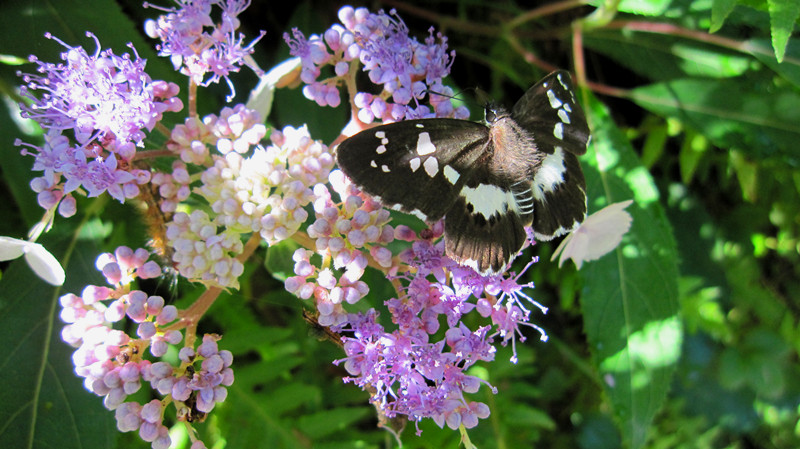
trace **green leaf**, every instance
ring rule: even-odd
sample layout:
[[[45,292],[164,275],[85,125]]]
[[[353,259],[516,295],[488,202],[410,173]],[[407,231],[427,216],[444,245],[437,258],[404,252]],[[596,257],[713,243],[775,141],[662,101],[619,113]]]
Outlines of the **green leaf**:
[[[680,151],[679,157],[681,176],[682,181],[686,184],[689,184],[693,178],[700,162],[708,149],[708,141],[702,136],[693,131],[687,131],[683,144]]]
[[[654,113],[679,119],[686,125],[698,130],[717,146],[739,148],[751,155],[760,157],[783,153],[794,159],[798,157],[797,143],[800,139],[800,108],[796,107],[800,102],[800,94],[789,86],[770,86],[744,80],[684,79],[635,88],[629,97],[638,104]]]
[[[761,62],[769,67],[796,87],[800,87],[800,41],[796,40],[790,40],[787,45],[785,54],[782,62],[778,62],[775,57],[769,41],[765,39],[753,39],[746,42],[746,50]]]
[[[650,0],[646,1],[636,0],[623,0],[616,2],[615,9],[620,12],[649,16],[657,16],[663,14],[671,4],[673,0]],[[592,0],[587,3],[598,8],[604,7],[608,7],[609,4],[613,5],[614,2],[610,2],[599,0]]]
[[[592,146],[583,161],[586,168],[587,190],[590,196],[590,210],[595,211],[609,203],[633,198],[636,203],[627,209],[633,218],[632,228],[615,251],[588,265],[581,273],[584,279],[582,302],[585,330],[596,367],[627,446],[635,449],[643,446],[647,438],[649,425],[665,399],[680,352],[682,336],[681,322],[678,316],[677,252],[671,230],[659,201],[659,194],[650,175],[637,159],[629,142],[611,119],[606,106],[590,96],[587,110],[593,133]]]
[[[584,42],[587,47],[600,52],[621,63],[625,67],[652,80],[664,80],[687,77],[687,75],[720,78],[739,76],[751,67],[753,57],[729,50],[699,42],[662,34],[604,29],[598,29],[586,35]]]
[[[323,411],[313,414],[304,416],[298,420],[298,427],[311,437],[316,439],[327,436],[335,432],[345,430],[348,426],[366,418],[370,417],[371,409],[364,407],[359,408],[337,408]]]
[[[63,324],[58,317],[59,310],[58,297],[65,292],[50,286],[34,275],[23,259],[17,259],[5,271],[0,287],[0,337],[5,349],[0,356],[0,443],[0,447],[21,449],[46,447],[75,448],[112,447],[115,435],[113,414],[102,406],[102,399],[84,390],[81,379],[75,375],[71,360],[72,349],[60,339]],[[63,290],[79,292],[90,278],[87,269],[95,272],[88,253],[73,255],[74,262],[66,266],[68,280]],[[39,241],[57,256],[62,256],[67,242],[53,240],[53,236],[49,235]],[[77,251],[93,251],[93,245],[78,245]]]
[[[294,263],[292,257],[294,253],[301,245],[290,239],[286,239],[268,247],[265,262],[266,269],[277,279],[281,281],[285,281],[289,277],[294,275]]]
[[[738,2],[737,0],[713,0],[711,11],[711,24],[709,30],[709,32],[713,33],[719,30],[727,17],[734,9]]]
[[[800,15],[800,3],[795,0],[768,0],[772,43],[777,61],[782,62],[787,44],[794,28],[795,22]]]

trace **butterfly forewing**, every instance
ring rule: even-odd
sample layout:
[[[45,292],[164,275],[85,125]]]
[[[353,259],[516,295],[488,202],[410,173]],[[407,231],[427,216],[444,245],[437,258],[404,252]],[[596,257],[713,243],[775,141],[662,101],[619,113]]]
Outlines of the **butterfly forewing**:
[[[585,154],[590,137],[590,131],[583,110],[577,102],[569,73],[565,71],[557,71],[550,74],[528,90],[515,105],[512,110],[512,118],[532,135],[539,151],[552,154],[558,146],[569,152],[579,155]]]
[[[379,197],[382,203],[390,207],[396,205],[405,212],[413,213],[429,221],[441,219],[453,205],[461,188],[475,166],[478,158],[485,153],[485,148],[489,141],[489,131],[486,126],[468,121],[452,119],[429,119],[425,120],[411,120],[379,126],[362,132],[342,142],[337,149],[337,160],[340,167],[361,189],[372,195]]]

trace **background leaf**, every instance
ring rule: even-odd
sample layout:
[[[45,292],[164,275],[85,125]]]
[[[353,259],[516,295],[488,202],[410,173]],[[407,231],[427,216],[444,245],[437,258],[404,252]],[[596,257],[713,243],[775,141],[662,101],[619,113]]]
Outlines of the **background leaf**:
[[[116,435],[113,415],[102,404],[102,399],[88,393],[79,378],[75,376],[71,360],[72,349],[61,340],[62,323],[58,317],[59,309],[58,298],[62,292],[60,288],[53,288],[37,277],[22,259],[16,259],[4,273],[0,286],[0,341],[4,341],[4,348],[0,353],[0,382],[3,386],[0,392],[0,448],[26,448],[59,447],[63,448],[112,447]],[[65,268],[69,274],[64,289],[82,289],[88,280],[97,275],[87,273],[87,257],[93,258],[96,248],[92,245],[82,245]],[[61,239],[53,235],[39,241],[63,262],[68,242],[60,232]]]
[[[644,108],[661,115],[676,118],[701,132],[716,145],[742,149],[752,156],[768,156],[780,153],[794,160],[799,156],[796,145],[800,135],[800,109],[793,106],[800,103],[800,94],[794,89],[784,86],[773,86],[767,81],[760,82],[737,80],[683,79],[636,88],[631,93],[631,99]]]
[[[779,63],[783,61],[786,46],[794,28],[795,22],[800,16],[800,3],[792,0],[768,0],[771,29],[772,39],[772,43],[775,53],[776,58]]]
[[[597,371],[622,432],[623,439],[629,448],[640,448],[646,443],[649,425],[666,398],[669,384],[680,355],[682,329],[678,314],[677,255],[670,227],[658,202],[658,192],[652,180],[634,154],[629,142],[611,120],[607,109],[590,95],[587,107],[593,134],[593,144],[583,160],[586,164],[587,191],[593,192],[590,202],[590,213],[610,203],[632,198],[636,203],[627,209],[633,218],[632,227],[615,252],[587,265],[583,272],[584,286],[581,300],[585,329]]]

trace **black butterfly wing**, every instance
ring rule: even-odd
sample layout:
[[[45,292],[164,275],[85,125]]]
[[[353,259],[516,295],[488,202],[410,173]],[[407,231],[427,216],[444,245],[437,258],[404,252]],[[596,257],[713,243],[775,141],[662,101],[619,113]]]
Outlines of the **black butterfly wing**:
[[[534,201],[532,226],[538,240],[548,240],[572,231],[585,219],[586,213],[585,181],[577,156],[585,153],[590,137],[589,127],[582,109],[576,100],[570,76],[566,71],[555,71],[528,90],[512,109],[512,118],[533,137],[535,150],[545,154],[541,159],[541,164],[534,168],[532,191]]]
[[[544,164],[548,165],[535,174],[532,188],[534,204],[533,220],[532,227],[537,240],[549,240],[573,231],[585,220],[587,208],[586,204],[585,181],[577,156],[572,153],[559,150],[555,153],[545,157]],[[554,181],[557,172],[560,181]],[[541,171],[546,169],[549,173]]]
[[[408,213],[413,213],[428,221],[435,221],[444,217],[456,201],[461,188],[469,177],[477,160],[484,155],[489,139],[489,130],[485,125],[463,120],[447,119],[410,120],[379,126],[360,132],[341,143],[337,150],[337,162],[342,171],[365,192],[378,197],[383,204]]]
[[[520,194],[530,193],[528,189],[520,186],[524,191],[517,191],[515,186],[490,171],[488,166],[484,165],[476,168],[460,191],[457,199],[445,219],[445,246],[448,255],[461,264],[470,266],[482,274],[502,272],[521,249],[526,239],[524,218],[525,213],[520,204]]]
[[[528,90],[517,102],[511,111],[513,120],[533,135],[538,150],[551,154],[559,147],[574,154],[581,155],[585,153],[590,137],[590,131],[583,111],[576,99],[570,75],[565,71],[557,71],[548,75]]]

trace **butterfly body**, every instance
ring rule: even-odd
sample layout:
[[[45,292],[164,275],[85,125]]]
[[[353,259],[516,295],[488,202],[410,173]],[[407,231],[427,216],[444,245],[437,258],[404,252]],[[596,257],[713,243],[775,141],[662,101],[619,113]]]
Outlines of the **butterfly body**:
[[[409,120],[380,126],[363,131],[343,142],[337,150],[337,160],[340,167],[360,188],[394,209],[414,214],[430,223],[445,218],[445,249],[451,258],[482,273],[501,272],[525,244],[525,226],[533,225],[537,239],[547,240],[570,231],[579,225],[586,213],[585,184],[577,156],[585,152],[589,137],[588,126],[569,85],[569,75],[565,72],[554,72],[530,89],[510,111],[493,105],[486,108],[486,124],[454,119],[429,119]]]

